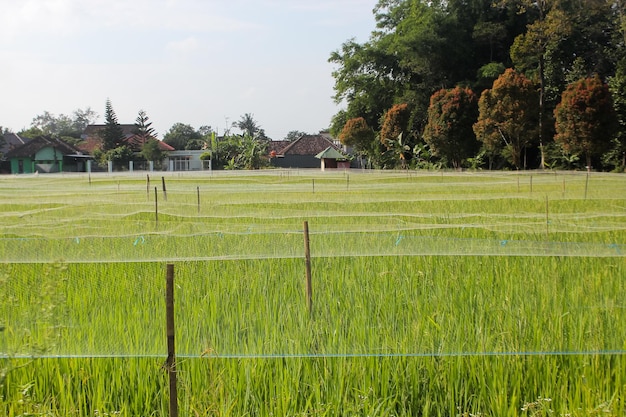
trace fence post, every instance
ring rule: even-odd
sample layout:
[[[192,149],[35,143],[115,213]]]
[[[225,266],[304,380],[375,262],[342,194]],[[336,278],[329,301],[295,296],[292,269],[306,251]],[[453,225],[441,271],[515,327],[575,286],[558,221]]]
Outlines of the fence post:
[[[155,221],[158,225],[158,194],[157,187],[154,187],[155,205]]]
[[[169,378],[169,413],[170,417],[178,417],[177,387],[175,353],[175,337],[174,314],[174,264],[167,264],[166,285],[166,317],[167,339],[167,347],[168,353],[165,365]]]
[[[167,193],[166,188],[165,179],[162,175],[162,188],[163,192],[164,200],[167,201]]]
[[[304,237],[305,255],[306,277],[306,287],[307,307],[310,315],[312,315],[312,287],[311,266],[310,245],[309,234],[308,221],[304,221]]]

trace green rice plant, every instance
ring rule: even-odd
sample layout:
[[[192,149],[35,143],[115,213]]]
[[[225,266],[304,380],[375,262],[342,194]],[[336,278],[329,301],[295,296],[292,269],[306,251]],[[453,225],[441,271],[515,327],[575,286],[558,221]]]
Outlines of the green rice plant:
[[[244,174],[167,175],[168,199],[159,198],[159,221],[155,220],[153,191],[142,176],[67,176],[0,178],[1,222],[0,311],[0,415],[104,416],[167,415],[167,387],[164,289],[165,263],[175,263],[176,342],[181,416],[257,416],[430,415],[487,416],[592,415],[623,416],[626,412],[624,285],[625,188],[622,176],[593,174],[585,197],[586,175],[563,173],[326,173],[270,171]],[[309,314],[305,298],[302,222],[310,222],[313,277],[313,312]]]

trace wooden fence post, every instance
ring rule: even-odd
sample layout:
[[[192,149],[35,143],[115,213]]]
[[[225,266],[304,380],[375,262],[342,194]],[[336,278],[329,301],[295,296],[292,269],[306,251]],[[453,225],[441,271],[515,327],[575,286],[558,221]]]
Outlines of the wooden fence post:
[[[169,378],[169,412],[170,417],[178,417],[177,388],[175,353],[175,336],[174,313],[174,264],[167,264],[166,285],[166,316],[167,338],[167,347],[168,353],[165,365]]]
[[[312,315],[312,287],[311,266],[310,245],[309,234],[308,221],[304,221],[304,236],[305,256],[306,278],[306,287],[307,307],[310,315]]]
[[[158,225],[158,194],[157,187],[154,187],[155,205],[155,220]]]

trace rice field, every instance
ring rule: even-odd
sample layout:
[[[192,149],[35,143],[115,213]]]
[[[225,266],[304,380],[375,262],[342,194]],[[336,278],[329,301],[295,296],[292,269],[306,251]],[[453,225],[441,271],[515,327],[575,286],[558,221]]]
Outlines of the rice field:
[[[562,172],[336,172],[272,170],[254,172],[93,174],[0,176],[0,416],[167,416],[169,399],[165,313],[165,266],[173,263],[179,415],[193,416],[626,416],[626,176],[614,174]],[[306,301],[303,223],[309,224],[314,306],[310,312]]]

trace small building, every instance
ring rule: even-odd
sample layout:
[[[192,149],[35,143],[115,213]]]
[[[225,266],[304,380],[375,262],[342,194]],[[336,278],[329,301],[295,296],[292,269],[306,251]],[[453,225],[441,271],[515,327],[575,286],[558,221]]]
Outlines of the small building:
[[[175,150],[167,153],[167,158],[166,156],[167,164],[166,169],[169,171],[197,171],[206,169],[210,169],[204,161],[200,159],[201,155],[211,151],[203,150]]]
[[[316,135],[303,135],[297,139],[289,143],[281,149],[273,151],[270,155],[272,165],[277,167],[286,168],[320,168],[321,164],[320,159],[316,156],[329,148],[333,149],[340,153],[340,148],[331,138],[324,134],[318,134]]]
[[[321,160],[321,170],[323,171],[328,168],[329,169],[350,169],[350,162],[347,157],[334,148],[330,146],[315,156],[317,158]]]
[[[85,156],[75,147],[59,139],[52,138],[47,136],[39,136],[7,152],[5,158],[10,161],[11,173],[15,174],[30,173],[76,172],[85,170],[84,161]]]

